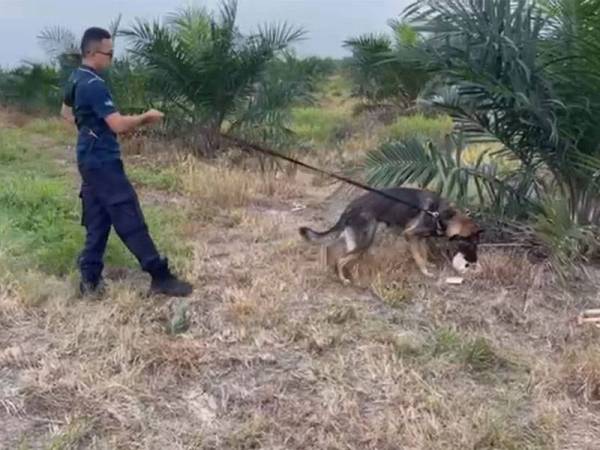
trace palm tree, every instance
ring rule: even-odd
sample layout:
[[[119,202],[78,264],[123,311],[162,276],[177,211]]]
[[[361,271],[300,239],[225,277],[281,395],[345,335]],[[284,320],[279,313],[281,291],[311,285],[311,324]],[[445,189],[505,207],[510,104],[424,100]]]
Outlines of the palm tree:
[[[164,23],[138,20],[135,26],[123,33],[132,41],[132,52],[144,65],[152,82],[150,87],[164,109],[168,109],[171,117],[186,125],[182,128],[201,135],[205,138],[200,149],[213,154],[219,146],[219,134],[232,129],[240,129],[245,124],[273,126],[280,126],[278,116],[291,102],[298,84],[293,80],[283,80],[288,84],[266,83],[265,75],[270,64],[294,42],[303,36],[303,31],[286,25],[266,25],[250,35],[243,35],[236,26],[237,4],[236,0],[223,0],[219,14],[210,13],[203,9],[191,7],[171,14]]]
[[[430,78],[426,65],[422,64],[424,60],[416,58],[418,46],[422,38],[410,27],[392,19],[389,24],[393,32],[391,37],[385,34],[365,34],[345,41],[343,45],[351,50],[352,56],[349,61],[350,72],[354,87],[354,95],[365,99],[370,106],[383,106],[387,104],[405,109],[413,106],[420,92],[426,85]]]
[[[600,22],[600,0],[544,0],[543,7],[547,10],[549,25],[549,35],[544,44],[544,59],[554,62],[548,65],[547,70],[557,96],[566,107],[559,111],[559,119],[561,135],[567,144],[567,159],[569,164],[565,168],[564,185],[572,216],[581,223],[597,223],[600,216],[598,177],[600,170],[598,159],[600,155],[600,128],[597,124],[600,111]]]
[[[72,31],[62,26],[50,26],[43,29],[37,37],[40,44],[49,58],[52,66],[58,67],[61,75],[61,82],[64,83],[70,74],[81,62],[81,54],[78,40]],[[119,31],[122,16],[120,15],[108,25],[108,29],[113,37],[113,41],[116,41]]]
[[[434,68],[439,83],[437,89],[428,98],[428,104],[451,114],[460,130],[468,139],[493,141],[503,145],[500,154],[518,163],[507,186],[520,198],[538,201],[545,195],[566,195],[569,202],[572,219],[587,223],[600,221],[598,173],[600,167],[599,128],[595,122],[600,112],[600,95],[597,89],[600,64],[598,0],[548,0],[542,8],[528,0],[428,0],[413,4],[404,12],[404,19],[418,32],[427,37],[420,47],[424,61]],[[442,165],[433,170],[438,176],[448,180]],[[374,180],[383,179],[373,165],[371,171]]]
[[[59,87],[60,83],[60,76],[58,71],[54,68],[46,65],[35,63],[27,63],[19,67],[0,74],[0,102],[18,107],[24,110],[35,112],[40,112],[57,111],[62,99],[62,92]]]
[[[38,36],[40,44],[45,51],[49,62],[41,63],[27,62],[21,66],[4,74],[3,79],[0,83],[0,100],[28,110],[34,109],[58,112],[62,100],[63,88],[70,74],[81,62],[79,43],[74,33],[68,29],[60,26],[52,26],[42,30]],[[114,84],[115,96],[126,111],[130,104],[140,105],[144,89],[140,80],[143,76],[143,72],[132,70],[130,62],[125,59],[115,61],[115,67],[108,78],[109,83]],[[118,34],[121,16],[110,23],[109,29],[115,38]]]

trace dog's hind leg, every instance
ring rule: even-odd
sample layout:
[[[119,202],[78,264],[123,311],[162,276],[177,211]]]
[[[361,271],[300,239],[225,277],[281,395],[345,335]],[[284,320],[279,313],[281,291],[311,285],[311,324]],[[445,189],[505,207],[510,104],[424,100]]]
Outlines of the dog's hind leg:
[[[358,252],[354,253],[351,253],[344,256],[339,259],[337,263],[337,271],[339,279],[345,284],[350,284],[351,280],[345,275],[344,270],[349,264],[358,260],[362,256],[362,252]]]
[[[337,260],[336,265],[338,276],[344,284],[348,284],[352,281],[347,278],[344,272],[345,267],[351,263],[357,261],[368,249],[372,245],[377,228],[377,222],[374,220],[367,220],[366,224],[359,229],[352,227],[347,227],[342,234],[346,244],[346,254]]]

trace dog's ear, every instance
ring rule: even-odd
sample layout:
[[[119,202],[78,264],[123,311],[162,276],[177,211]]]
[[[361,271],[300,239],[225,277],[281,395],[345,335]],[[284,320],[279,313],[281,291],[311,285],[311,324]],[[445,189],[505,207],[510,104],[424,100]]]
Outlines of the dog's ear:
[[[450,240],[454,237],[461,238],[474,238],[478,235],[480,228],[472,219],[466,216],[461,212],[455,211],[454,215],[447,221],[446,234]]]

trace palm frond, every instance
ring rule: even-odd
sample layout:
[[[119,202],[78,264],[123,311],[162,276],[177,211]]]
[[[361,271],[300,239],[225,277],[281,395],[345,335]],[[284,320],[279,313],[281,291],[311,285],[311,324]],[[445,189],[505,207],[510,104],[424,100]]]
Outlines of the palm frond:
[[[111,21],[108,26],[108,30],[112,36],[113,42],[114,43],[120,34],[121,28],[122,14],[119,14],[115,19],[111,20]]]
[[[77,40],[73,32],[65,27],[57,26],[44,28],[37,36],[39,42],[44,51],[52,58],[57,59],[66,54],[72,54],[76,55],[80,52]]]
[[[393,141],[385,143],[381,147],[367,155],[363,168],[368,183],[382,187],[412,185],[422,188],[432,189],[464,205],[476,205],[481,208],[492,210],[499,214],[504,214],[508,208],[518,208],[521,214],[536,210],[535,201],[529,193],[532,180],[525,182],[525,177],[519,177],[514,173],[507,177],[501,175],[497,166],[489,156],[492,151],[483,151],[474,163],[466,164],[461,160],[463,140],[458,134],[449,142],[449,146],[442,148],[431,142],[425,142],[419,138],[406,141]]]
[[[275,52],[281,51],[287,48],[292,44],[304,39],[306,35],[306,31],[301,28],[292,26],[285,22],[284,23],[272,25],[263,25],[259,26],[256,36],[258,44]]]

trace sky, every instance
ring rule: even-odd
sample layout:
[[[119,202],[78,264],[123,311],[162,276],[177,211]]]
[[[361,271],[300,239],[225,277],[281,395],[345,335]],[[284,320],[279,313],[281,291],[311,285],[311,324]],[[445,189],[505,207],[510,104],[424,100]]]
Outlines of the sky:
[[[92,26],[106,26],[121,13],[123,26],[128,26],[137,18],[156,19],[187,5],[205,6],[212,10],[218,10],[219,0],[97,0],[93,2],[82,0],[0,0],[0,68],[14,66],[25,60],[32,61],[44,61],[44,55],[35,36],[46,27],[59,25],[67,27],[79,37],[85,28]],[[342,44],[346,38],[364,33],[388,31],[387,22],[389,18],[397,17],[412,0],[238,0],[238,22],[242,31],[251,31],[260,24],[284,21],[304,28],[307,32],[305,40],[295,46],[301,56],[311,55],[339,57],[347,54]],[[117,54],[120,49],[117,42]]]

